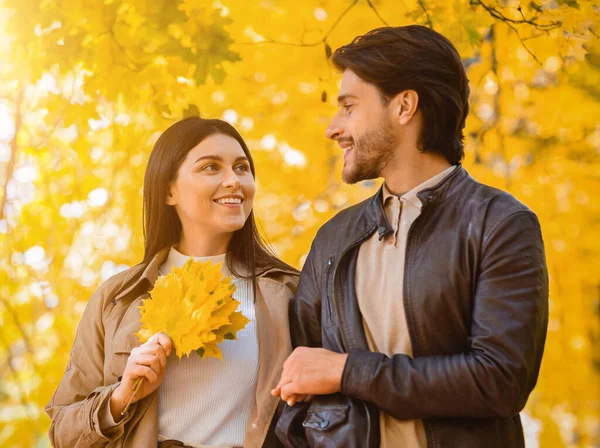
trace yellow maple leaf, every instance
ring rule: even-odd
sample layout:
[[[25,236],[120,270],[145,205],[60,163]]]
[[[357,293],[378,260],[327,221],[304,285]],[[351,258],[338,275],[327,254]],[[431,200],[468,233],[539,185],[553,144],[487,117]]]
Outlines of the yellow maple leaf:
[[[236,339],[235,333],[244,327],[250,321],[237,310],[240,302],[232,298],[235,288],[230,277],[224,277],[221,273],[221,263],[214,265],[210,262],[196,262],[191,258],[180,268],[174,268],[169,274],[159,277],[148,299],[145,299],[140,307],[142,327],[136,334],[143,343],[153,334],[160,331],[170,336],[179,359],[195,350],[202,358],[206,356],[222,359],[221,351],[217,344],[226,339]]]
[[[170,335],[178,325],[185,323],[180,320],[180,315],[182,311],[182,302],[179,298],[182,294],[182,283],[180,278],[174,275],[168,275],[158,279],[151,293],[151,298],[145,299],[140,307],[141,315],[142,328],[137,334],[140,339],[144,342],[154,333],[160,331]]]
[[[230,325],[224,325],[214,332],[216,336],[216,342],[222,342],[224,339],[237,340],[237,332],[245,327],[250,320],[240,312],[235,312],[230,315]]]
[[[222,353],[218,346],[216,342],[205,344],[202,348],[197,350],[197,352],[203,359],[206,357],[211,357],[216,358],[222,360]]]

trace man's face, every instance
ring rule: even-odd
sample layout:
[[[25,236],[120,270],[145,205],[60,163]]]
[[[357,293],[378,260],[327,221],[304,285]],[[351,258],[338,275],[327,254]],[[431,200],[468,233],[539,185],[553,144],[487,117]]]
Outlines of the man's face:
[[[394,132],[389,111],[377,87],[360,79],[355,73],[345,69],[338,98],[338,111],[331,121],[326,132],[327,137],[336,141],[344,151],[344,165],[342,176],[344,182],[351,184],[364,180],[380,177],[383,169],[387,166],[394,156],[394,150],[397,145],[397,137]]]

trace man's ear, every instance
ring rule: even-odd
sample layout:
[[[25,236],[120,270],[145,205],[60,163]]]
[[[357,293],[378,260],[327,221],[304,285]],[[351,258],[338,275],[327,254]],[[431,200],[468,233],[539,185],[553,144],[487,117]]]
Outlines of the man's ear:
[[[392,99],[394,114],[394,119],[401,125],[407,125],[417,112],[419,99],[417,91],[412,90],[407,90],[399,93]]]

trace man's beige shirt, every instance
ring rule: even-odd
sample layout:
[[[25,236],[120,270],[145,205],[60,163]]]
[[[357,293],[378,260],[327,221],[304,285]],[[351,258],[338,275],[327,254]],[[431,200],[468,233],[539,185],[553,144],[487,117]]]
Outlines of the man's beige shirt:
[[[392,195],[384,182],[382,198],[385,212],[394,233],[380,241],[377,232],[360,246],[356,271],[356,291],[369,347],[371,351],[382,353],[389,357],[395,354],[404,354],[412,357],[413,353],[404,310],[403,295],[403,285],[407,236],[411,226],[420,214],[422,205],[417,195],[420,191],[435,186],[453,171],[457,166],[452,166],[419,185],[410,191],[400,196]],[[427,444],[422,420],[398,420],[381,411],[380,416],[381,448],[399,447],[412,448],[426,448]]]

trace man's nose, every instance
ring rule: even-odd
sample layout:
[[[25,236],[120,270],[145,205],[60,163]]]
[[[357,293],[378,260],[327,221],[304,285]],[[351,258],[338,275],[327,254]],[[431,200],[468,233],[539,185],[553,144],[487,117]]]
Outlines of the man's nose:
[[[328,126],[326,130],[326,137],[333,140],[338,140],[343,134],[343,130],[340,125],[337,119],[337,114],[331,121]]]

